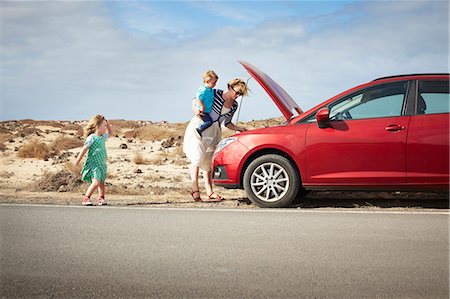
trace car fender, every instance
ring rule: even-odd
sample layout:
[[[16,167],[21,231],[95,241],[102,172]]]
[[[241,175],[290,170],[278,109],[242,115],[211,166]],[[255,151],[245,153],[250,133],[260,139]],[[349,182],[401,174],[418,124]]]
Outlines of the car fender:
[[[243,182],[242,182],[245,170],[252,161],[258,157],[267,154],[279,154],[289,159],[298,172],[300,177],[302,177],[302,170],[303,170],[301,166],[303,161],[299,161],[303,159],[296,158],[296,154],[287,147],[281,146],[280,144],[272,143],[266,143],[268,144],[259,145],[254,147],[249,150],[243,158],[242,158],[238,168],[239,180],[238,184],[242,186]]]

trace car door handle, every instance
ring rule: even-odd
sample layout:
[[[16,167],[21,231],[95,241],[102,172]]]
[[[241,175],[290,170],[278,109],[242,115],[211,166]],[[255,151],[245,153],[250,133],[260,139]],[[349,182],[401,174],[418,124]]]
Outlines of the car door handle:
[[[392,124],[385,127],[385,129],[386,131],[395,132],[402,130],[406,129],[404,128],[406,127],[394,124]]]

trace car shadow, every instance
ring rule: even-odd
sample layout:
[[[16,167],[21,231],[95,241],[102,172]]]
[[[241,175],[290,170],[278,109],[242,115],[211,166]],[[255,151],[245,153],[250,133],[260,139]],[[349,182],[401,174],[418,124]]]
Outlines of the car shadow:
[[[363,192],[313,191],[304,197],[296,199],[290,208],[303,208],[307,209],[322,208],[408,208],[441,209],[449,209],[449,193],[403,192]]]

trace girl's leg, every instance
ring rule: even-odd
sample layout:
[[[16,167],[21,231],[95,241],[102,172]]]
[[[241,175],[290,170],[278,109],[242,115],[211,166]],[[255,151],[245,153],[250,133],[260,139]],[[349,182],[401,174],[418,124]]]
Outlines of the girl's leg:
[[[92,204],[92,202],[90,200],[90,198],[93,192],[94,192],[98,185],[98,181],[94,179],[93,179],[90,186],[88,188],[85,194],[85,196],[82,202],[82,205],[87,206],[91,206]]]
[[[103,205],[107,205],[107,203],[105,199],[105,183],[103,182],[99,182],[98,188],[99,192],[98,205],[102,206]]]
[[[97,179],[92,179],[92,183],[91,184],[88,188],[86,192],[85,196],[90,198],[93,193],[98,186],[99,182]]]
[[[99,197],[105,198],[103,197],[105,197],[105,183],[103,182],[99,182],[98,187]]]

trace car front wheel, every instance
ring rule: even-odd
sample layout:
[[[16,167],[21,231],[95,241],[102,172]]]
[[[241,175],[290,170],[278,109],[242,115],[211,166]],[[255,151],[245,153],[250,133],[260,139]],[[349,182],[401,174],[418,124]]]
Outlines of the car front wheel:
[[[244,175],[244,188],[249,199],[258,206],[269,208],[278,208],[288,206],[296,197],[300,188],[300,180],[299,175],[289,160],[279,155],[271,154],[259,157],[251,162],[247,168]]]

